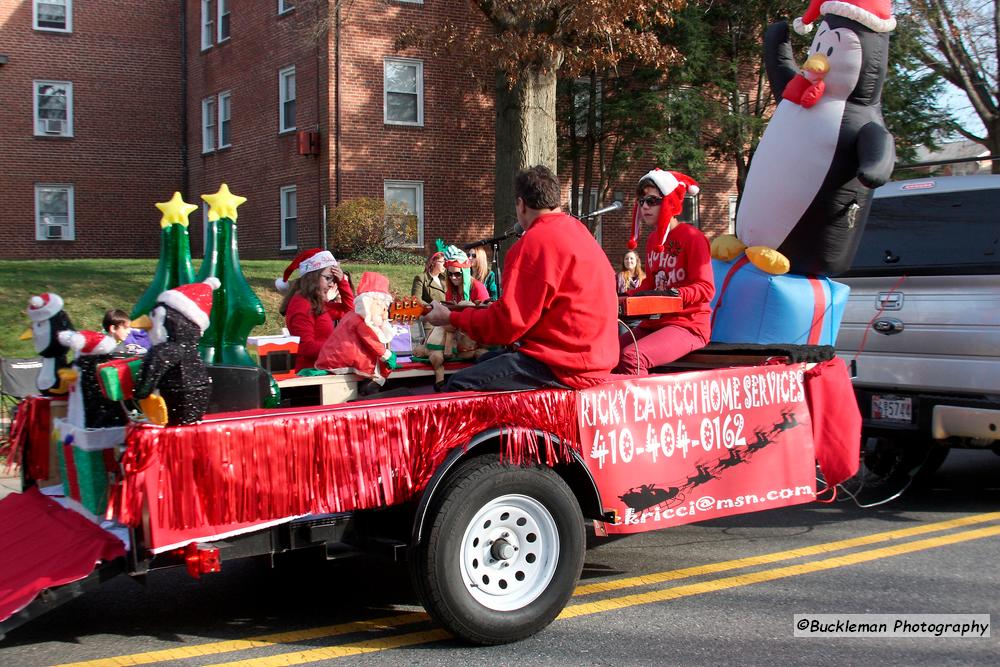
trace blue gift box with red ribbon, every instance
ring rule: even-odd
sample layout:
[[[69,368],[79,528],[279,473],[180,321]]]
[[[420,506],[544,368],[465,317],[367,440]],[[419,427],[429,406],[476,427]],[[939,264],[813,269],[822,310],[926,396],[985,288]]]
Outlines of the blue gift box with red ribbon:
[[[712,342],[729,343],[834,345],[850,290],[848,286],[823,276],[809,276],[792,274],[774,275],[761,271],[751,264],[744,255],[730,262],[712,260],[716,291],[712,304]]]

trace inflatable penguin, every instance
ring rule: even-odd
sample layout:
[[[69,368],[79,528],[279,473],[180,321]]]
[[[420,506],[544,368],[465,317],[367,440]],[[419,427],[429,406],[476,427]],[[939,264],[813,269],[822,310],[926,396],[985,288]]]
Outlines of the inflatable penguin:
[[[134,395],[152,421],[169,425],[189,424],[200,420],[208,408],[211,386],[207,369],[199,354],[198,345],[202,335],[209,326],[212,306],[212,291],[220,286],[218,278],[211,277],[203,282],[184,285],[162,292],[158,297],[150,316],[152,323],[150,338],[153,345],[144,358],[135,387]],[[150,414],[146,402],[154,391],[158,392],[166,408],[166,416]]]
[[[116,346],[115,338],[95,331],[67,331],[60,332],[59,341],[74,351],[76,355],[72,365],[77,371],[77,380],[70,390],[66,420],[72,425],[89,429],[122,426],[127,422],[126,415],[119,404],[104,397],[101,392],[97,377],[97,366],[111,359]]]
[[[785,21],[771,26],[765,35],[765,63],[772,90],[780,102],[754,155],[736,218],[736,240],[722,236],[713,243],[713,257],[729,261],[744,250],[755,266],[771,273],[834,275],[846,270],[854,257],[871,203],[872,190],[889,180],[895,159],[894,140],[884,125],[881,110],[881,94],[887,68],[889,33],[896,26],[889,0],[813,0],[802,18],[795,20],[796,31],[805,33],[823,15],[809,51],[810,57],[801,69],[795,65]]]
[[[42,367],[36,380],[36,385],[43,394],[64,394],[68,391],[72,373],[67,362],[68,347],[60,340],[60,332],[72,331],[73,326],[68,316],[63,309],[64,303],[61,297],[53,292],[30,297],[28,304],[27,314],[32,323],[31,328],[22,335],[22,339],[32,338],[36,352],[43,358]]]

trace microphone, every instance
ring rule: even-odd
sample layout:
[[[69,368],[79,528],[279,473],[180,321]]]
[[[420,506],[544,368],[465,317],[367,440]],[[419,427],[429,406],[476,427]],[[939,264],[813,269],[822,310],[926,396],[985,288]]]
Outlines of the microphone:
[[[481,239],[464,245],[463,250],[467,251],[473,248],[499,243],[513,236],[519,237],[523,235],[525,231],[520,223],[516,223],[501,235],[491,238]]]
[[[616,201],[611,204],[603,208],[598,209],[582,216],[581,219],[596,217],[608,213],[620,210],[624,207],[622,201]]]

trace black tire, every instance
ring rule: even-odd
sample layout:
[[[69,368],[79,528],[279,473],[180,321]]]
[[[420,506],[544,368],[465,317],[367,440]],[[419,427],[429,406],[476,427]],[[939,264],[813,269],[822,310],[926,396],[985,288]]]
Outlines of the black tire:
[[[433,618],[460,639],[483,646],[515,642],[541,631],[561,612],[575,588],[584,563],[585,533],[582,514],[575,496],[560,476],[547,466],[517,466],[500,462],[496,454],[466,460],[450,475],[432,503],[422,541],[411,558],[411,577],[422,602]]]
[[[847,483],[872,498],[879,499],[891,497],[911,487],[918,487],[925,484],[932,478],[933,474],[944,462],[950,449],[934,440],[915,438],[908,439],[887,437],[876,437],[873,442],[865,446],[863,450],[861,464],[858,474]]]

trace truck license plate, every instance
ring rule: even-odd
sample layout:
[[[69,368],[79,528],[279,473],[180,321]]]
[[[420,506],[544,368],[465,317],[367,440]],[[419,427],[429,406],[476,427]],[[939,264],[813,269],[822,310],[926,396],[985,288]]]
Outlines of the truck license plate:
[[[872,395],[871,415],[872,419],[880,421],[907,422],[912,422],[912,403],[911,398],[905,398],[887,397],[876,395]]]

